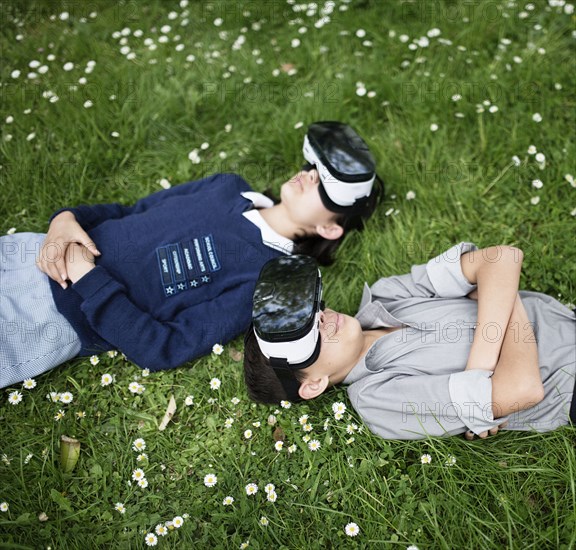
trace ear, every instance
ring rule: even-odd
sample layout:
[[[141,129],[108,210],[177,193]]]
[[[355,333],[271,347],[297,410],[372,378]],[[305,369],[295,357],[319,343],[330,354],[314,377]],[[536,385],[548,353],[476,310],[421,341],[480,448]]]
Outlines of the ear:
[[[316,231],[319,236],[328,240],[334,240],[338,239],[343,235],[344,229],[340,225],[334,222],[328,224],[316,226]]]
[[[322,376],[321,378],[313,379],[307,379],[302,382],[299,389],[299,394],[301,398],[305,400],[309,400],[319,396],[325,391],[329,384],[329,376]]]

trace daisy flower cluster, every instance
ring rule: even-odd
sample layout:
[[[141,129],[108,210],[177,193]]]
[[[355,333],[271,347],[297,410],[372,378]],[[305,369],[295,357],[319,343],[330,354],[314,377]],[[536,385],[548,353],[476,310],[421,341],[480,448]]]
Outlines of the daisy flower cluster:
[[[20,404],[23,400],[23,393],[17,390],[13,390],[15,391],[10,392],[8,396],[8,402],[12,405],[16,405]],[[26,390],[34,389],[37,385],[36,381],[32,378],[28,378],[23,381],[22,385],[23,389],[28,389]],[[67,392],[66,398],[69,398],[71,403],[73,396]]]
[[[138,454],[136,458],[137,462],[143,462],[148,460],[148,455],[143,452],[147,446],[145,440],[142,438],[136,438],[132,443],[132,450]],[[132,473],[132,481],[135,481],[139,487],[144,489],[148,487],[149,484],[146,478],[144,470],[141,468],[135,468]]]
[[[335,420],[341,420],[343,417],[347,407],[344,403],[340,402],[336,402],[332,404],[332,409],[334,416]]]
[[[156,546],[159,540],[158,537],[164,537],[171,531],[178,529],[184,524],[184,520],[189,517],[188,514],[175,516],[172,520],[157,524],[153,530],[145,534],[144,541],[147,546]],[[131,447],[134,452],[138,453],[136,460],[140,462],[148,460],[148,455],[142,451],[147,450],[147,442],[142,438],[137,438],[132,443]],[[150,485],[142,468],[137,468],[132,471],[130,485],[132,481],[136,482],[139,487],[145,489]],[[123,516],[127,510],[125,503],[121,502],[115,502],[114,509]],[[214,485],[216,482],[216,478],[214,475]],[[165,469],[162,465],[160,469]]]
[[[157,524],[154,529],[154,533],[150,532],[146,534],[144,539],[147,546],[156,546],[158,543],[158,537],[163,537],[167,535],[171,531],[182,527],[185,519],[189,515],[185,514],[182,516],[176,516],[171,520],[165,522]]]
[[[278,496],[275,485],[272,483],[267,483],[264,487],[264,492],[267,502],[274,503],[277,501]],[[245,485],[244,490],[246,496],[253,497],[259,493],[259,486],[255,483],[251,482]],[[211,487],[216,484],[216,476],[213,474],[208,474],[204,480],[204,485]],[[226,495],[222,501],[222,506],[232,506],[236,500],[232,495]]]
[[[522,161],[518,155],[513,155],[511,159],[514,166],[519,167],[523,164],[528,165],[531,159],[533,159],[538,169],[542,171],[546,168],[547,160],[546,155],[534,145],[530,145],[526,152],[528,156]],[[538,191],[544,188],[545,185],[541,177],[532,179],[531,182],[531,188]],[[576,183],[573,175],[568,173],[564,175],[564,180],[570,184],[574,188],[576,188]],[[540,201],[540,195],[534,195],[530,200],[531,205],[537,205]],[[576,216],[576,208],[571,213],[572,216]]]
[[[145,386],[136,381],[134,381],[129,384],[128,388],[131,393],[136,395],[140,395],[144,393],[145,389]]]

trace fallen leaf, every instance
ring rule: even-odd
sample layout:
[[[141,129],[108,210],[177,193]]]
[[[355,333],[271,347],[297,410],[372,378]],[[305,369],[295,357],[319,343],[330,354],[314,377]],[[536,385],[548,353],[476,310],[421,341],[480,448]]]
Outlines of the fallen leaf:
[[[229,349],[229,355],[233,361],[237,362],[241,362],[243,359],[243,353],[231,347]]]
[[[62,434],[60,444],[60,464],[62,469],[65,473],[69,473],[73,471],[80,455],[81,443],[76,439],[63,435]]]
[[[274,440],[277,441],[284,441],[286,438],[285,434],[281,427],[278,426],[274,431],[273,436]]]
[[[176,402],[173,395],[170,395],[170,399],[166,411],[162,420],[158,428],[159,431],[163,431],[166,427],[174,415],[176,408]]]

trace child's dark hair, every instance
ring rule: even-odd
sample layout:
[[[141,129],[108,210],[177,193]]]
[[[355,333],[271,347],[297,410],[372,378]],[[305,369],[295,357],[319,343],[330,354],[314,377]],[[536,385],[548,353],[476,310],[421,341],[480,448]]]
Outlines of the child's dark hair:
[[[284,400],[288,400],[286,392],[271,366],[269,360],[262,353],[257,341],[252,327],[250,327],[246,333],[245,337],[244,362],[244,376],[248,394],[252,400],[260,403],[277,404]],[[303,378],[303,372],[298,370],[293,372],[295,378],[300,382]]]

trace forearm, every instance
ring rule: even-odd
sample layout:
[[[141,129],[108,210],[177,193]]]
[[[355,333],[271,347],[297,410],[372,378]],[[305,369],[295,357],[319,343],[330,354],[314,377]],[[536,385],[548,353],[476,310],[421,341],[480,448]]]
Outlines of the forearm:
[[[504,338],[499,358],[492,379],[492,400],[493,414],[495,418],[504,416],[533,406],[543,399],[543,388],[539,366],[537,345],[532,325],[518,294],[515,299],[514,306]]]
[[[475,333],[466,369],[483,369],[493,371],[497,363],[503,343],[506,330],[510,320],[518,290],[519,281],[523,256],[519,249],[499,246],[481,250],[468,254],[462,258],[463,271],[471,283],[477,284],[478,315]]]

